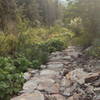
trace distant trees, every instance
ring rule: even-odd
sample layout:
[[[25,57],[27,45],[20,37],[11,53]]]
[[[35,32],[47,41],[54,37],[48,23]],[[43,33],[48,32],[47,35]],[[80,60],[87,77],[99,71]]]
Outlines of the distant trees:
[[[65,9],[65,5],[63,5],[58,1],[60,0],[0,0],[0,30],[6,31],[8,32],[13,31],[11,32],[15,33],[17,26],[20,26],[19,23],[27,23],[29,27],[46,26],[51,26],[57,24],[63,24],[62,21],[65,23],[65,27],[67,27],[71,29],[76,33],[76,37],[78,35],[85,34],[89,37],[90,37],[91,40],[99,36],[100,36],[100,5],[100,0],[67,0],[68,2]],[[63,17],[64,15],[64,19]]]
[[[78,0],[77,3],[77,5],[79,9],[80,16],[82,20],[83,24],[85,30],[92,35],[92,37],[93,39],[95,35],[96,38],[97,36],[100,32],[100,11],[99,13],[100,9],[100,0]]]
[[[5,29],[8,30],[11,25],[11,27],[12,28],[14,27],[12,26],[16,23],[17,16],[16,18],[16,16],[17,12],[16,14],[16,5],[15,0],[0,0],[0,29],[5,30]],[[10,24],[14,24],[12,25]]]
[[[62,8],[61,4],[57,1],[59,0],[0,0],[0,29],[4,31],[5,30],[7,30],[12,31],[10,30],[15,29],[17,23],[18,25],[19,21],[19,17],[22,21],[27,21],[29,26],[33,27],[37,26],[37,24],[43,25],[45,26],[49,26],[54,25],[57,20],[62,20],[62,14],[63,16]]]
[[[93,42],[94,39],[100,37],[100,11],[99,13],[100,9],[100,0],[72,0],[74,1],[70,0],[69,1],[69,3],[67,7],[65,12],[65,16],[64,21],[66,22],[65,24],[72,29],[75,29],[72,31],[77,32],[75,33],[80,35],[78,36],[85,36],[87,39],[88,37],[89,42],[88,40],[89,45],[92,41]],[[80,39],[84,39],[84,37],[83,37]],[[80,19],[81,20],[76,20],[76,19]],[[74,24],[71,23],[73,22]],[[70,26],[73,25],[75,26]]]
[[[56,20],[61,19],[61,16],[63,12],[61,12],[62,8],[63,7],[59,4],[58,0],[37,0],[40,8],[39,7],[40,11],[40,14],[42,18],[42,20],[44,23],[45,24],[50,26],[54,24],[56,21]]]
[[[40,20],[39,10],[38,6],[39,6],[36,1],[37,0],[16,0],[17,4],[17,7],[22,19],[22,20],[26,20],[30,23],[28,24],[33,27],[36,20]]]

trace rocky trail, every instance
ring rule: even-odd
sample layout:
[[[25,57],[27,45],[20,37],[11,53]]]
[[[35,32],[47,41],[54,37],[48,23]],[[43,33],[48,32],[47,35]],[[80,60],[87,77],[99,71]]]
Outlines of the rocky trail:
[[[30,70],[24,74],[24,77],[27,81],[24,83],[23,88],[19,96],[13,98],[10,100],[100,100],[100,60],[94,59],[96,58],[86,57],[83,53],[82,55],[81,50],[80,48],[71,46],[65,50],[64,50],[61,52],[55,52],[50,55],[48,61],[46,65],[41,65],[41,70]]]

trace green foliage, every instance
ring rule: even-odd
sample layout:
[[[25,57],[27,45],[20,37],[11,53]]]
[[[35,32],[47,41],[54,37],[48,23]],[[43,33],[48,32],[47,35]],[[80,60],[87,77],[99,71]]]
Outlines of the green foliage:
[[[40,69],[40,66],[41,64],[39,60],[33,60],[32,63],[31,68],[38,69]]]
[[[72,43],[72,44],[80,46],[87,47],[90,45],[91,41],[91,39],[89,35],[87,34],[84,34],[77,36],[73,38]]]
[[[16,36],[15,36],[12,34],[7,35],[7,34],[2,33],[1,35],[0,33],[0,55],[3,56],[1,55],[5,56],[4,55],[6,56],[8,54],[13,54],[13,52],[15,52],[17,41]]]
[[[17,35],[11,34],[3,34],[5,33],[0,34],[0,54],[1,56],[5,56],[9,55],[12,56],[16,56],[18,54],[24,55],[26,58],[31,60],[35,58],[33,57],[37,57],[37,55],[39,55],[43,57],[44,55],[48,54],[48,51],[46,50],[41,50],[44,48],[49,48],[53,49],[57,47],[57,50],[60,50],[58,49],[63,48],[63,43],[64,41],[64,46],[66,45],[67,47],[68,40],[71,36],[72,38],[73,33],[72,33],[68,30],[64,28],[60,27],[54,27],[53,29],[53,27],[49,29],[47,28],[29,28],[26,32],[18,33]],[[61,45],[61,47],[58,47],[58,45]],[[55,51],[54,49],[53,51]],[[56,45],[57,43],[57,46]],[[50,47],[51,46],[53,47]]]
[[[13,62],[14,61],[10,58],[4,57],[0,57],[0,99],[3,100],[9,100],[11,96],[16,95],[19,91],[20,90],[21,90],[22,85],[24,81],[22,74],[23,75],[21,72],[19,73],[16,72],[17,69]]]
[[[93,43],[92,42],[92,46],[87,52],[88,55],[93,56],[99,58],[100,58],[100,40],[99,39],[95,39]]]
[[[47,48],[50,53],[56,51],[60,51],[64,49],[64,42],[61,41],[56,39],[52,39],[52,40],[47,41],[46,46],[47,44]]]
[[[20,71],[24,72],[27,71],[27,68],[30,67],[31,63],[28,59],[25,58],[27,57],[22,56],[20,57],[18,57],[18,58],[14,60],[14,64],[17,68],[18,71],[20,72]]]
[[[100,58],[100,47],[93,47],[86,53],[90,56],[91,56],[95,57]]]

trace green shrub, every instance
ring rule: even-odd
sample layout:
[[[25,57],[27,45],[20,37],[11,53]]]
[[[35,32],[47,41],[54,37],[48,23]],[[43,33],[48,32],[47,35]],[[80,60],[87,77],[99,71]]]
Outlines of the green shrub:
[[[50,53],[56,51],[60,51],[64,49],[64,42],[61,41],[57,39],[54,39],[47,41],[46,45],[47,45],[48,50]]]
[[[11,58],[1,57],[0,58],[0,99],[3,100],[10,100],[10,98],[14,95],[15,95],[20,91],[22,86],[24,82],[23,75],[22,77],[23,74],[21,72],[19,73],[16,72],[16,66],[14,66],[13,60]]]
[[[87,34],[83,34],[77,37],[74,37],[72,41],[72,44],[84,47],[88,47],[91,43],[91,37]]]
[[[91,47],[86,53],[87,55],[95,57],[100,58],[100,47]]]
[[[40,66],[41,64],[39,60],[33,60],[32,63],[31,68],[38,69],[40,69]]]
[[[42,48],[46,47],[46,48],[48,47],[50,52],[54,51],[59,50],[59,48],[61,49],[63,44],[62,41],[64,41],[69,37],[67,36],[72,34],[67,34],[72,32],[70,32],[66,29],[61,27],[51,27],[50,29],[48,28],[30,28],[20,33],[16,34],[6,34],[4,33],[0,34],[0,55],[3,56],[8,56],[8,55],[12,56],[16,56],[16,54],[23,54],[29,59],[33,58],[32,57],[32,52],[33,52],[37,49],[41,49],[40,47],[38,48],[38,44],[42,45],[43,44],[45,46]],[[42,44],[40,43],[42,42]],[[59,46],[60,44],[60,48]],[[46,42],[47,41],[49,42]]]
[[[0,56],[7,56],[8,54],[13,55],[16,49],[17,41],[17,37],[12,34],[0,34]]]
[[[14,60],[14,64],[16,67],[18,72],[23,72],[28,71],[26,70],[30,67],[31,63],[26,57],[22,56],[20,57],[18,57],[18,58]]]

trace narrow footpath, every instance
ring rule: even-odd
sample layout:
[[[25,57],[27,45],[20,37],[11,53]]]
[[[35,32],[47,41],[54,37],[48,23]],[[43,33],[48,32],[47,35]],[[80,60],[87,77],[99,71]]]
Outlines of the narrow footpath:
[[[23,90],[21,91],[19,96],[13,98],[10,100],[100,100],[100,60],[90,57],[86,57],[81,51],[81,48],[72,46],[60,52],[55,52],[50,55],[48,61],[46,65],[41,65],[41,70],[30,70],[24,74],[24,78],[28,81],[25,82],[23,86]]]

